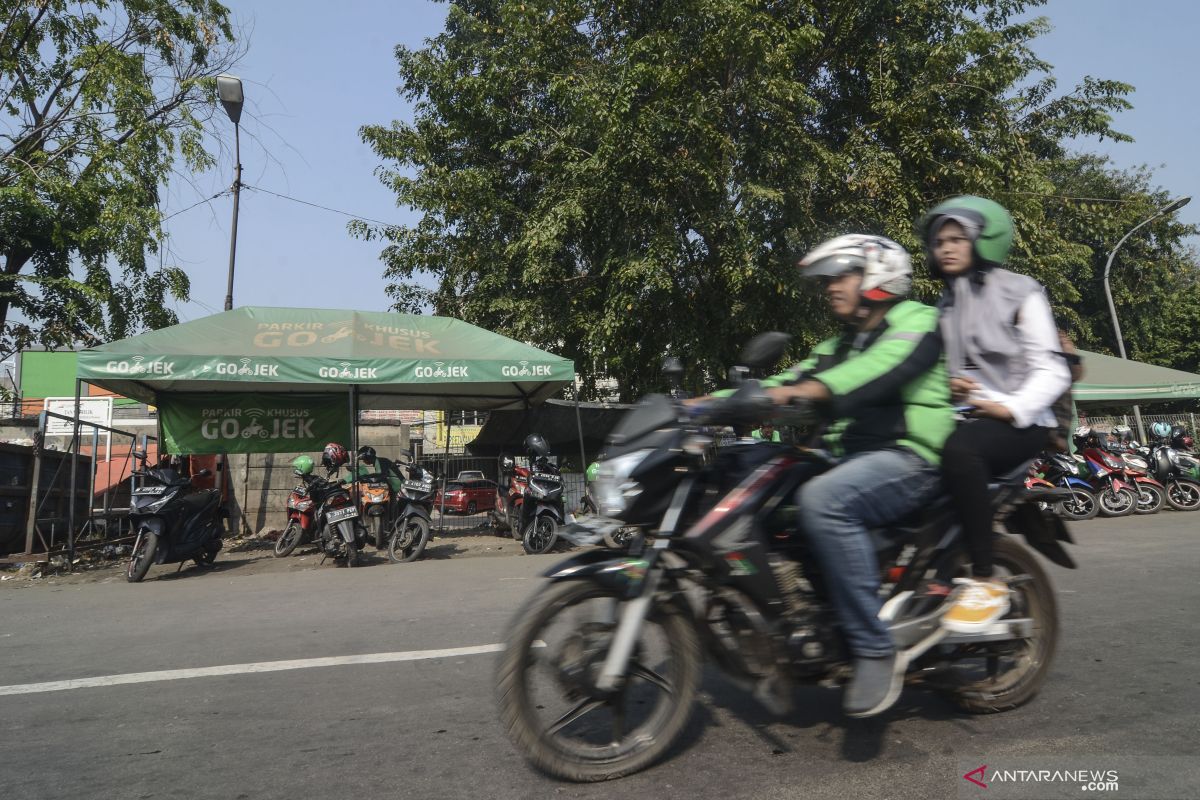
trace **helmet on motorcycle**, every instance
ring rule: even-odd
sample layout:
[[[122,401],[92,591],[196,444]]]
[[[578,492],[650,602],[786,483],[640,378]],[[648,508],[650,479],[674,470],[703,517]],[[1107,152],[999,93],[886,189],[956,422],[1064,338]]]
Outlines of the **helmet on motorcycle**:
[[[1118,425],[1113,427],[1112,434],[1123,439],[1131,437],[1132,432],[1131,428],[1127,425]]]
[[[1186,429],[1179,425],[1176,425],[1171,428],[1170,435],[1171,440],[1175,441],[1180,439],[1187,434]]]
[[[345,464],[349,460],[346,448],[339,443],[331,442],[326,445],[322,453],[321,462],[323,467],[329,470],[335,470]]]
[[[1003,207],[994,201],[976,196],[959,196],[943,202],[930,211],[918,225],[930,270],[934,276],[941,277],[941,272],[933,255],[933,241],[943,225],[950,220],[961,225],[972,242],[972,249],[977,265],[985,268],[1004,265],[1010,251],[1014,230],[1011,216]]]
[[[515,464],[514,459],[510,456],[501,456],[500,463],[500,468],[505,471],[513,469]]]
[[[526,437],[524,441],[524,447],[527,452],[532,453],[539,457],[544,457],[549,456],[551,451],[545,439],[541,434],[533,433]]]
[[[1092,430],[1090,426],[1082,425],[1075,429],[1074,436],[1077,439],[1083,439],[1091,434]]]
[[[368,465],[372,465],[375,463],[377,456],[375,449],[369,446],[361,446],[357,452],[357,459]]]
[[[1159,421],[1152,424],[1151,429],[1152,435],[1158,438],[1167,438],[1171,432],[1171,426],[1167,423]]]
[[[1180,442],[1183,446],[1183,448],[1190,450],[1193,446],[1194,442],[1193,437],[1188,435],[1181,436]]]
[[[886,237],[864,234],[850,234],[837,237],[820,244],[801,259],[798,265],[804,278],[836,277],[854,270],[861,270],[863,277],[859,292],[863,302],[883,302],[901,299],[910,293],[912,282],[911,258],[902,246]]]
[[[302,455],[294,459],[292,463],[293,471],[295,475],[300,476],[310,475],[313,471],[314,465],[313,459],[307,455]]]
[[[599,462],[593,462],[587,467],[585,476],[587,482],[594,482],[599,472]]]

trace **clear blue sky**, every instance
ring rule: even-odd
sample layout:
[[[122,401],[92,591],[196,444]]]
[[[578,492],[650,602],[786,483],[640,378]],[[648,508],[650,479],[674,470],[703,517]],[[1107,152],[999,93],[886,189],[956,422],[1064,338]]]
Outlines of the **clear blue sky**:
[[[447,5],[426,0],[344,0],[335,4],[313,0],[225,0],[248,35],[249,51],[236,72],[244,81],[248,107],[243,118],[242,159],[245,183],[367,217],[403,223],[414,219],[373,174],[379,162],[357,134],[359,126],[409,118],[411,110],[397,94],[398,80],[393,48],[399,43],[415,48],[442,28]],[[1082,142],[1081,147],[1110,154],[1119,166],[1150,165],[1156,169],[1157,182],[1175,195],[1200,193],[1200,94],[1195,85],[1200,3],[1184,0],[1053,0],[1033,13],[1048,16],[1055,30],[1034,44],[1036,51],[1053,65],[1063,92],[1085,75],[1122,80],[1135,85],[1134,109],[1118,117],[1117,128],[1135,137],[1133,144]],[[234,304],[387,310],[379,245],[349,238],[344,217],[251,191],[242,193]],[[183,321],[221,310],[227,273],[231,200],[224,197],[170,219],[170,257],[191,273],[193,301],[176,307]],[[230,185],[233,151],[223,152],[220,170],[173,186],[165,210],[179,210]],[[1200,225],[1200,197],[1181,212],[1181,219]]]

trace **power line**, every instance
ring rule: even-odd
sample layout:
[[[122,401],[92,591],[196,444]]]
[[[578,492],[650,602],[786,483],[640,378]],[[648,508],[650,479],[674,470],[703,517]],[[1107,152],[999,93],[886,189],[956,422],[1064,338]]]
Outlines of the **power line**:
[[[321,205],[244,183],[241,185],[248,189],[265,193],[276,197],[319,209],[339,214],[348,217],[374,223],[380,225],[387,227],[397,227],[397,223],[390,223],[341,210]]]
[[[190,206],[170,214],[163,218],[162,223],[178,215],[191,210],[201,205],[212,201],[225,195],[230,193],[231,189],[226,189],[211,196],[200,200]]]

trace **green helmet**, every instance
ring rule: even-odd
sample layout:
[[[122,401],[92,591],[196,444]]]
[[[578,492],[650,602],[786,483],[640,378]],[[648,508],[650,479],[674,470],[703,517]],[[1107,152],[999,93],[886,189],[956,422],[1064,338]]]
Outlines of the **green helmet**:
[[[300,455],[292,462],[293,472],[300,476],[309,475],[313,472],[314,464],[313,459],[307,455]]]
[[[1001,266],[1006,262],[1013,240],[1013,224],[1010,214],[998,203],[978,196],[960,196],[945,201],[935,207],[921,220],[920,229],[931,271],[935,275],[941,275],[932,254],[932,240],[945,221],[952,220],[961,224],[973,242],[973,248],[977,261],[984,266]]]
[[[587,468],[585,473],[587,482],[594,482],[597,476],[599,469],[599,462],[592,462]]]

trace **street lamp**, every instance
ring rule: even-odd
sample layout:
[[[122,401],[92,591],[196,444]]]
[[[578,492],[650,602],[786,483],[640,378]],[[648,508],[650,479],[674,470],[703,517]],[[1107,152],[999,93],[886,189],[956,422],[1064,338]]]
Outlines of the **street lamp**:
[[[1115,255],[1122,245],[1139,229],[1159,218],[1175,211],[1187,205],[1191,201],[1191,196],[1184,196],[1171,202],[1137,225],[1124,235],[1109,254],[1104,272],[1104,287],[1115,333],[1119,352],[1121,358],[1127,360],[1123,339],[1113,300],[1109,283],[1109,275]],[[1135,403],[1134,408],[1135,419],[1138,430],[1140,441],[1145,442],[1146,437],[1140,413],[1140,406]]]
[[[233,287],[236,250],[238,216],[242,167],[240,163],[240,128],[239,124],[244,100],[241,79],[230,75],[220,75],[216,78],[219,99],[235,128],[235,179],[233,185],[233,211],[227,289],[224,306],[225,312],[233,309]]]

